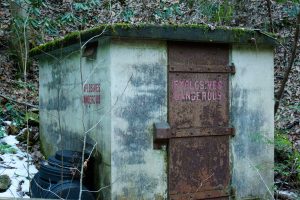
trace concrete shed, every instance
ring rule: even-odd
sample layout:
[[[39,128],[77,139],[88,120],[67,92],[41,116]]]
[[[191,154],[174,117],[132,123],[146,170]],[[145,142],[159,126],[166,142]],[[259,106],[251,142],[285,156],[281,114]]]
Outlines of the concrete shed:
[[[143,199],[147,200],[176,199],[272,199],[273,187],[274,146],[273,142],[274,130],[274,117],[273,49],[276,43],[272,38],[256,30],[217,27],[213,30],[206,26],[198,25],[166,25],[162,26],[117,24],[102,26],[85,31],[72,33],[63,38],[32,49],[30,54],[39,58],[40,88],[40,135],[43,152],[48,156],[61,149],[82,150],[86,135],[86,149],[93,150],[96,159],[95,182],[105,200]]]

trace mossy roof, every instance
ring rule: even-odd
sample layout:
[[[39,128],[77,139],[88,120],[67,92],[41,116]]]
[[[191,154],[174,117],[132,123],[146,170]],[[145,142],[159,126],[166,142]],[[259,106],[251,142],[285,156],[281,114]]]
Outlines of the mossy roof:
[[[77,45],[79,48],[79,43],[83,43],[87,41],[101,37],[127,38],[144,39],[164,40],[169,41],[180,41],[203,42],[216,43],[239,44],[249,44],[260,45],[275,46],[277,43],[275,39],[267,34],[263,33],[258,30],[240,28],[218,27],[212,28],[206,25],[197,25],[193,24],[185,25],[163,25],[141,24],[137,25],[129,24],[115,24],[111,25],[101,25],[97,27],[81,31],[74,32],[67,35],[63,38],[57,39],[34,48],[30,50],[30,56],[35,56],[47,52],[53,51],[73,45]]]

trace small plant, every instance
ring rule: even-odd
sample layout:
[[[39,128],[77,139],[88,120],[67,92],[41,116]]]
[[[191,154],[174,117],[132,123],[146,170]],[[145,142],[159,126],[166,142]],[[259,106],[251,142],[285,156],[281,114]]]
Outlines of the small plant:
[[[123,20],[126,22],[130,22],[134,16],[134,13],[132,9],[128,8],[126,9],[122,12]]]
[[[182,15],[182,11],[181,13],[179,6],[179,3],[171,4],[173,5],[168,5],[164,2],[162,2],[161,1],[159,10],[156,10],[154,14],[155,17],[159,19],[168,19],[173,17],[177,15]]]
[[[24,114],[16,109],[12,104],[8,103],[6,103],[5,106],[6,113],[5,113],[6,115],[11,117],[11,119],[10,120],[14,122],[14,123],[17,127],[21,127],[23,126],[25,122],[24,118]]]
[[[217,22],[220,24],[225,24],[229,22],[233,19],[233,6],[230,2],[229,0],[225,0],[221,2],[215,2],[205,1],[201,0],[198,6],[200,8],[198,8],[200,12],[203,16],[205,18],[212,22]]]
[[[300,154],[296,148],[295,150],[292,143],[289,139],[286,134],[282,131],[276,131],[275,138],[275,167],[274,172],[275,170],[275,178],[278,179],[284,180],[284,182],[299,182],[300,180]],[[280,188],[280,185],[276,187]]]
[[[290,106],[291,109],[297,111],[295,112],[300,112],[300,103],[299,103],[297,104],[296,104],[292,106]]]
[[[26,88],[30,90],[36,90],[35,85],[31,83],[25,82],[21,80],[19,80],[15,82],[16,86],[20,89],[26,89]]]
[[[0,146],[0,154],[4,154],[8,153],[15,154],[16,153],[16,149],[15,149],[10,145],[1,143]]]
[[[25,117],[25,121],[31,121],[29,122],[34,123],[38,125],[39,123],[39,115],[35,113],[31,112],[28,112],[26,113],[24,119]]]
[[[16,61],[16,67],[20,75],[21,74],[23,73],[25,69],[24,68],[26,60],[26,50],[27,52],[29,47],[28,44],[27,37],[24,38],[24,35],[26,35],[27,29],[27,27],[24,28],[25,21],[26,20],[20,17],[15,17],[12,22],[12,29],[11,27],[12,32],[12,36],[13,36],[10,41],[10,57],[14,60]]]

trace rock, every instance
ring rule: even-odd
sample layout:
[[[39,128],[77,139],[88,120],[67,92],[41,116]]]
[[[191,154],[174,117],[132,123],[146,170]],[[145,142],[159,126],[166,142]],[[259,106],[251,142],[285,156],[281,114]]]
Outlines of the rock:
[[[7,175],[1,175],[0,178],[0,192],[4,192],[9,188],[11,184],[11,180],[9,176]]]

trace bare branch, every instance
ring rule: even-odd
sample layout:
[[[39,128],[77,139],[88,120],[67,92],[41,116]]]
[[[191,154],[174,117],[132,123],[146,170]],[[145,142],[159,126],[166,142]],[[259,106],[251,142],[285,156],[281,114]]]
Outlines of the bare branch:
[[[295,29],[294,41],[292,49],[291,57],[289,61],[288,67],[286,70],[285,74],[278,92],[275,97],[276,99],[274,110],[274,114],[276,114],[279,107],[280,101],[282,98],[285,87],[289,77],[289,75],[294,64],[294,63],[296,56],[297,47],[299,38],[299,34],[300,18],[300,11],[297,16],[296,31]]]
[[[38,182],[37,183],[35,179],[33,179],[31,180],[35,182],[35,183],[41,190],[49,192],[56,196],[57,198],[63,200],[63,198],[62,198],[58,195],[50,190],[51,184],[50,180],[49,182],[50,184],[48,189],[44,189]]]
[[[39,106],[35,105],[25,102],[21,102],[13,99],[4,95],[0,94],[0,98],[1,97],[8,100],[9,101],[19,104],[24,105],[22,106],[27,106],[35,108],[39,108],[37,107]]]
[[[257,167],[255,167],[250,159],[246,158],[252,168],[253,167],[255,169],[258,175],[262,181],[264,185],[267,189],[267,190],[271,196],[273,200],[275,200],[273,196],[273,192],[271,192],[270,188],[269,188],[261,174],[258,170]]]
[[[270,32],[274,33],[273,23],[272,16],[272,12],[271,7],[272,3],[271,0],[267,0],[268,13],[269,17],[270,25]]]
[[[212,174],[207,177],[207,178],[200,182],[200,183],[196,191],[196,193],[200,190],[204,183],[206,183],[214,174],[213,172]],[[198,180],[197,180],[198,182],[200,181]]]
[[[97,190],[93,191],[89,190],[82,190],[82,192],[86,192],[97,193],[103,190],[104,189],[105,189],[110,187],[120,179],[120,177],[118,178],[110,184],[106,186],[102,187]]]
[[[120,96],[118,96],[111,109],[102,116],[104,116],[110,112],[111,112],[112,108],[116,105],[120,97],[123,96],[123,95],[125,92],[129,84],[129,83],[131,80],[133,76],[133,74],[132,74],[127,83],[125,87]],[[101,119],[83,134],[87,134],[91,131],[96,128],[98,124],[102,121],[102,118],[99,118]]]

